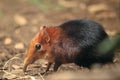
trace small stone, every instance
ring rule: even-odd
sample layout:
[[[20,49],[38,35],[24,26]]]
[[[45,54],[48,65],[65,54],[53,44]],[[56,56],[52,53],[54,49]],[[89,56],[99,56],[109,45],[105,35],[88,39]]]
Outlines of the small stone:
[[[111,36],[113,36],[117,34],[117,32],[113,30],[113,31],[108,30],[106,31],[108,35],[109,34]]]
[[[77,6],[78,2],[79,1],[71,0],[58,0],[58,2],[61,6],[69,8],[77,7],[78,5]]]
[[[106,11],[104,12],[102,12],[96,16],[97,18],[102,19],[108,19],[117,17],[116,13],[113,11],[114,12]]]
[[[15,69],[20,69],[21,67],[17,65],[13,65],[11,66]]]
[[[6,45],[8,45],[12,43],[12,39],[10,38],[5,38],[4,43]]]
[[[116,58],[112,61],[115,63],[119,62],[119,58]]]
[[[0,59],[4,58],[6,55],[6,53],[5,52],[1,52],[0,55]]]
[[[15,69],[17,70],[12,70],[11,73],[18,75],[24,75],[23,70],[21,69]]]
[[[101,11],[105,11],[109,10],[109,7],[105,4],[100,4],[102,3],[98,4],[92,5],[88,7],[88,11],[93,14],[94,14]]]
[[[27,24],[27,22],[26,18],[22,16],[17,14],[17,15],[14,16],[14,19],[17,24],[22,26]]]
[[[16,44],[15,44],[14,48],[19,49],[24,49],[24,44],[22,43],[18,43]]]
[[[6,74],[5,73],[4,78],[7,78],[9,80],[10,79],[11,80],[17,78],[17,76],[13,74]]]

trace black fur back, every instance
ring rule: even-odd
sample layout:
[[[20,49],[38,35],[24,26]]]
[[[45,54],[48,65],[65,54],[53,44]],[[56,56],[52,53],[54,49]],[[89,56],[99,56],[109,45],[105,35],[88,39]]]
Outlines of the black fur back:
[[[75,61],[74,61],[77,65],[84,66],[88,67],[94,63],[101,63],[112,62],[114,56],[112,52],[111,53],[107,53],[103,55],[103,54],[98,52],[96,48],[97,48],[97,47],[104,39],[108,38],[108,36],[104,30],[101,25],[93,21],[84,19],[79,19],[81,20],[75,20],[69,21],[60,25],[59,28],[60,26],[63,30],[64,34],[68,35],[70,40],[74,41],[70,44],[70,43],[64,40],[62,42],[62,44],[61,42],[63,48],[65,48],[67,44],[68,45],[70,46],[71,44],[74,45],[73,50],[75,47],[75,51],[68,51],[64,54],[70,55],[72,54],[77,56],[75,56]],[[72,49],[71,46],[70,48]],[[77,54],[76,52],[77,50]],[[64,43],[65,42],[67,43]],[[70,53],[67,53],[68,52]]]
[[[96,45],[104,39],[108,37],[101,25],[95,22],[89,20],[83,19],[79,20],[75,20],[69,21],[61,25],[60,26],[66,34],[73,38],[74,38],[78,41],[79,41],[81,47],[85,47],[89,46],[93,47],[92,46]]]

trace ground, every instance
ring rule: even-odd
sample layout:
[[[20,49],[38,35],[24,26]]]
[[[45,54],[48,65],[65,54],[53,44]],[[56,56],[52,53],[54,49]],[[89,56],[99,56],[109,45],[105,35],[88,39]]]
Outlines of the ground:
[[[65,76],[62,72],[66,73],[66,77],[65,80],[69,80],[68,76],[74,79],[80,80],[84,77],[85,80],[88,78],[89,79],[99,78],[103,80],[107,79],[111,80],[115,79],[117,80],[120,72],[119,64],[120,62],[120,52],[115,53],[117,54],[117,55],[114,60],[114,64],[107,64],[100,69],[99,70],[98,65],[94,67],[94,68],[90,70],[86,68],[76,66],[76,65],[72,64],[68,64],[62,65],[57,73],[52,72],[52,67],[49,72],[43,76],[39,73],[44,71],[46,67],[46,61],[40,60],[29,66],[27,75],[26,73],[25,75],[22,70],[23,66],[23,61],[25,53],[29,43],[34,36],[39,30],[40,27],[45,25],[46,26],[55,26],[60,24],[66,21],[74,19],[86,18],[87,19],[93,20],[101,24],[110,37],[111,37],[119,33],[120,33],[120,1],[118,0],[49,0],[45,1],[39,0],[0,0],[0,80],[4,79],[5,80],[9,79],[14,80],[43,80],[59,80],[59,78],[64,79],[64,77],[61,78],[60,76]],[[86,79],[85,75],[89,75]],[[99,77],[92,77],[94,76],[98,75],[97,76]],[[110,73],[114,74],[116,75],[111,75]],[[59,75],[57,77],[57,79],[55,75]],[[79,74],[82,76],[77,76]],[[65,72],[67,71],[71,71],[70,72]],[[105,73],[106,77],[104,75]]]

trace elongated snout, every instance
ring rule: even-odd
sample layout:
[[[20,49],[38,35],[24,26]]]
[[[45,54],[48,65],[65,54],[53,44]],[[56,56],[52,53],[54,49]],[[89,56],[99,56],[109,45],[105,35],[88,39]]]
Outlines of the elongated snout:
[[[26,72],[28,65],[33,63],[35,60],[34,58],[29,57],[25,57],[23,67],[23,71]]]
[[[23,71],[26,72],[27,68],[30,63],[27,57],[27,59],[26,59],[25,57],[23,67]]]
[[[23,72],[26,72],[28,64],[24,64],[23,68]]]

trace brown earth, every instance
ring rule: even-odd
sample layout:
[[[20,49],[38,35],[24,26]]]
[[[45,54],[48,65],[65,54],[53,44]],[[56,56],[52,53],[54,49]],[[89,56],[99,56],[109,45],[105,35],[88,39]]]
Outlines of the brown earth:
[[[40,26],[46,25],[47,26],[51,26],[58,25],[66,21],[73,19],[85,18],[93,20],[101,24],[102,24],[106,31],[110,36],[113,36],[120,32],[120,1],[118,0],[46,0],[48,1],[42,0],[0,0],[0,80],[8,80],[6,79],[14,80],[45,80],[88,80],[92,79],[99,80],[97,79],[106,80],[119,80],[120,78],[120,54],[117,54],[114,60],[114,64],[107,64],[101,68],[99,65],[95,66],[92,70],[86,69],[88,68],[79,67],[73,64],[68,64],[62,65],[57,73],[52,72],[52,67],[50,70],[46,75],[39,75],[41,74],[39,73],[44,71],[46,67],[46,61],[40,60],[29,66],[27,74],[25,75],[22,70],[23,64],[24,55],[30,41],[39,30]],[[71,72],[66,72],[66,71],[70,71]]]

